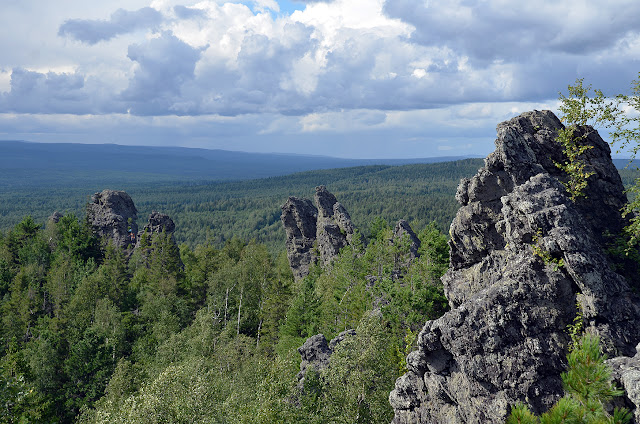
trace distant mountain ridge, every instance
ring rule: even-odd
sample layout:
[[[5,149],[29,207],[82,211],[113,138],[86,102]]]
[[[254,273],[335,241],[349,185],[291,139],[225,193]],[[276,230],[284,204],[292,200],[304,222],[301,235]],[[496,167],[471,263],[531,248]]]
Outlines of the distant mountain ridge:
[[[346,159],[324,156],[266,153],[252,153],[221,150],[212,150],[196,148],[131,146],[107,144],[38,143],[13,140],[0,140],[0,177],[5,178],[12,174],[21,179],[23,185],[28,185],[30,179],[39,180],[46,179],[49,172],[54,179],[61,178],[60,172],[99,173],[125,173],[161,177],[165,179],[240,180],[279,176],[303,171],[371,165],[403,165],[407,164],[445,162],[466,158],[461,156],[403,159]]]

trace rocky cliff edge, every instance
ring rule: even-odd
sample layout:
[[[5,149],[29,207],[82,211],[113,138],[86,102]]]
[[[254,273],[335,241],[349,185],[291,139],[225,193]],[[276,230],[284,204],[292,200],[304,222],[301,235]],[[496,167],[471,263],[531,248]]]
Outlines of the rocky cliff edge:
[[[599,335],[603,349],[609,356],[634,356],[640,337],[640,303],[629,287],[639,285],[617,274],[605,248],[611,234],[617,234],[625,224],[619,212],[625,200],[621,180],[611,161],[609,147],[591,127],[579,128],[584,142],[594,146],[584,156],[589,171],[593,171],[584,199],[573,202],[567,197],[562,181],[566,178],[553,163],[564,160],[561,146],[555,140],[561,122],[549,111],[533,111],[499,124],[495,151],[486,158],[485,165],[473,178],[462,180],[456,196],[461,206],[450,228],[450,268],[442,280],[452,309],[440,318],[426,323],[418,338],[418,349],[407,357],[408,372],[398,379],[389,400],[395,411],[394,423],[504,423],[513,403],[526,402],[537,413],[545,411],[563,395],[560,373],[565,370],[568,340],[567,327],[578,313],[582,315],[587,331]]]

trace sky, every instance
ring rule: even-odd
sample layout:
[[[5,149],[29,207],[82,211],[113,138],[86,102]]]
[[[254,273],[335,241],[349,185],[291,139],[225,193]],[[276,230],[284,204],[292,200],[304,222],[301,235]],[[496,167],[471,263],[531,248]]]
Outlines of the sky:
[[[530,109],[558,109],[558,93],[579,78],[608,94],[626,93],[640,70],[640,2],[636,0],[539,0],[535,1],[475,0],[125,0],[1,0],[0,27],[0,138],[41,142],[107,143],[133,145],[176,146],[243,151],[324,155],[349,158],[405,158],[447,156],[484,156],[493,150],[497,124]]]

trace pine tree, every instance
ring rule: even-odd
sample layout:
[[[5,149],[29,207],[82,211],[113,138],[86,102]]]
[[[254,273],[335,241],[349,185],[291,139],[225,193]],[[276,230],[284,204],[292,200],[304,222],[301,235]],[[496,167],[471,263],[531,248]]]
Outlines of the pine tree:
[[[568,370],[561,375],[564,389],[566,394],[547,412],[540,417],[535,416],[526,405],[520,404],[514,406],[506,424],[531,424],[540,423],[544,424],[567,423],[602,423],[621,424],[630,422],[631,414],[625,409],[615,409],[613,415],[608,414],[605,407],[614,397],[622,395],[623,391],[615,388],[611,382],[611,371],[605,362],[607,356],[600,353],[599,338],[593,335],[585,334],[568,354]]]

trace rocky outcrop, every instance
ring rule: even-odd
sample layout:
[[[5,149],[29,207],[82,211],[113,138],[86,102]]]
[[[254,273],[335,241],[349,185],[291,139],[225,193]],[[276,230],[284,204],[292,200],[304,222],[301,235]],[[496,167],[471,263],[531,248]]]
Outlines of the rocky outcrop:
[[[167,215],[154,211],[150,214],[148,222],[143,229],[143,232],[152,233],[162,233],[163,231],[167,233],[173,233],[175,230],[175,225],[172,219]]]
[[[450,269],[443,278],[445,293],[453,309],[440,318],[426,323],[418,338],[418,349],[407,357],[408,373],[398,379],[389,400],[395,411],[394,423],[503,423],[511,406],[518,401],[525,402],[537,413],[545,411],[563,395],[560,373],[565,370],[568,339],[566,329],[576,315],[577,304],[588,331],[600,336],[603,348],[610,356],[633,355],[640,336],[640,305],[627,280],[615,272],[604,248],[608,233],[616,234],[625,224],[618,212],[624,201],[623,186],[611,160],[609,147],[591,127],[580,128],[578,133],[586,135],[583,141],[595,146],[584,155],[588,170],[595,173],[589,180],[586,198],[573,203],[567,196],[562,181],[566,178],[553,163],[564,160],[561,146],[554,141],[561,122],[549,111],[527,112],[499,125],[495,151],[486,158],[484,167],[472,178],[461,181],[456,197],[461,206],[450,228]]]
[[[347,211],[337,200],[334,195],[327,190],[325,186],[316,187],[315,201],[317,208],[307,199],[302,199],[290,196],[282,207],[281,219],[287,236],[286,246],[288,259],[295,278],[300,279],[308,275],[310,266],[320,260],[322,265],[328,265],[338,254],[340,249],[352,243],[355,232],[355,228]]]
[[[410,260],[413,260],[419,257],[419,251],[421,244],[420,240],[406,220],[400,219],[394,228],[393,233],[394,240],[398,240],[402,241],[406,236],[409,247],[409,252]]]
[[[167,234],[174,245],[176,244],[173,234],[175,230],[175,224],[171,218],[167,215],[154,211],[150,214],[148,222],[140,232],[136,235],[136,248],[143,247],[141,246],[148,247],[148,242],[152,239],[154,235],[163,233]]]
[[[337,256],[340,250],[352,242],[354,235],[354,227],[347,211],[337,200],[335,196],[327,190],[325,186],[316,186],[315,202],[318,208],[317,229],[316,237],[322,265],[327,265]]]
[[[328,343],[324,335],[319,334],[309,337],[302,346],[297,349],[301,357],[300,371],[298,374],[298,384],[301,389],[304,385],[304,378],[309,370],[313,369],[319,373],[328,367],[331,355],[337,346],[347,337],[356,335],[355,330],[351,329],[342,332]]]
[[[56,211],[48,218],[48,222],[50,222],[54,224],[57,224],[59,221],[64,215],[61,213],[57,211]]]
[[[124,247],[135,243],[135,235],[139,231],[136,223],[137,215],[137,210],[130,196],[124,191],[105,190],[93,195],[90,202],[87,206],[87,218],[95,234],[100,237],[104,237],[118,247]]]
[[[286,233],[286,244],[287,256],[294,276],[296,280],[303,278],[308,275],[310,266],[316,262],[316,255],[314,251],[314,246],[316,238],[316,224],[318,216],[318,212],[310,200],[290,196],[282,207],[281,219]]]

